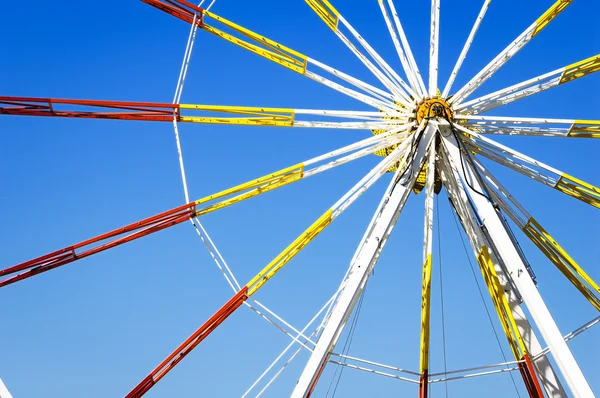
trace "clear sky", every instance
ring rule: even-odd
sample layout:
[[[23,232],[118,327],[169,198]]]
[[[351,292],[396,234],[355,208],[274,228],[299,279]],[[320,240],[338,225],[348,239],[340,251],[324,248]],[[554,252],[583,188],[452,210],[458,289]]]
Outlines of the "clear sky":
[[[0,290],[0,375],[15,397],[111,397],[124,395],[233,294],[189,224],[184,224]],[[4,268],[184,203],[172,125],[164,123],[12,117],[0,116],[0,267]],[[139,1],[107,1],[3,2],[0,14],[1,55],[0,95],[171,102],[190,26]],[[203,222],[239,280],[246,282],[381,159],[372,156],[205,217]],[[418,370],[423,197],[411,197],[368,286],[349,354],[406,369]],[[369,131],[355,131],[183,125],[181,131],[191,196],[197,198],[365,138]],[[192,103],[370,111],[364,105],[202,31],[198,36],[182,101]],[[439,266],[443,267],[447,370],[504,362],[468,261],[444,192],[438,199],[440,241],[435,242],[432,321],[431,372],[443,372]],[[289,338],[247,309],[242,307],[153,389],[148,397],[239,397],[288,343]],[[258,299],[300,329],[334,292],[388,181],[385,176],[256,295]],[[378,83],[302,0],[262,1],[218,0],[212,11],[368,82]],[[600,39],[597,27],[598,1],[577,0],[475,94],[484,94],[598,54]],[[600,218],[596,209],[500,167],[491,167],[511,191],[595,279],[600,281]],[[493,1],[454,88],[462,86],[552,4],[553,0]],[[596,74],[494,111],[497,115],[600,119],[600,76]],[[524,236],[519,232],[523,247],[538,277],[539,289],[565,335],[598,314]],[[502,137],[498,140],[598,186],[598,141],[551,138]],[[445,83],[480,9],[482,0],[441,0],[440,82]],[[376,2],[339,0],[334,4],[393,67],[402,70]],[[340,397],[417,396],[417,386],[346,368],[335,396]],[[421,71],[426,72],[428,63],[429,1],[395,2]],[[447,383],[450,397],[517,397],[509,374]],[[596,327],[569,343],[593,389],[600,394],[600,328]],[[308,356],[305,351],[290,365],[264,396],[283,397],[290,393]],[[336,368],[329,365],[315,395],[325,397]],[[511,359],[497,319],[493,320],[504,354]],[[446,385],[433,385],[432,397],[443,396]],[[526,396],[518,373],[512,373],[522,397]]]

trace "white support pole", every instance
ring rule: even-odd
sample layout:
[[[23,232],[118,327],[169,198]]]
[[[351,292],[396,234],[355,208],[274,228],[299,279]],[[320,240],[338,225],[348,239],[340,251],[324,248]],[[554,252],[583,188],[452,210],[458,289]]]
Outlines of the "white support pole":
[[[308,397],[312,391],[336,343],[339,338],[350,315],[378,259],[408,197],[427,154],[428,148],[436,134],[437,126],[431,122],[423,132],[415,135],[419,142],[413,159],[409,159],[405,171],[397,171],[395,178],[399,178],[397,182],[384,198],[385,204],[379,213],[375,213],[373,226],[364,242],[358,255],[345,281],[345,286],[332,310],[330,317],[304,370],[292,394],[294,398]]]
[[[429,82],[429,97],[433,98],[437,96],[438,84],[438,66],[439,44],[440,0],[432,0],[431,5],[431,16],[430,39],[430,59]]]
[[[466,171],[470,175],[465,175],[461,168],[457,168],[461,179],[470,183],[469,191],[472,202],[482,224],[486,229],[490,242],[501,257],[509,276],[532,316],[536,325],[550,349],[562,375],[573,395],[578,398],[592,398],[594,395],[578,364],[573,356],[532,279],[518,251],[514,245],[505,227],[494,206],[487,198],[473,190],[481,191],[482,189],[475,175],[470,172],[470,164],[461,159],[462,153],[454,136],[450,135],[443,139],[447,155],[454,164],[458,164],[462,161]]]
[[[4,384],[1,378],[0,381],[0,398],[12,398],[12,396]]]
[[[493,252],[492,257],[495,269],[502,287],[506,295],[509,306],[525,345],[532,358],[537,375],[549,398],[564,398],[568,397],[549,360],[540,361],[540,353],[544,351],[521,306],[520,300],[513,288],[503,266],[499,262],[497,254]],[[488,241],[484,232],[480,227],[463,184],[461,184],[458,169],[463,165],[458,165],[449,160],[446,150],[442,150],[440,166],[442,179],[452,203],[475,253],[479,253],[484,246],[494,249]],[[440,131],[445,132],[444,127]]]

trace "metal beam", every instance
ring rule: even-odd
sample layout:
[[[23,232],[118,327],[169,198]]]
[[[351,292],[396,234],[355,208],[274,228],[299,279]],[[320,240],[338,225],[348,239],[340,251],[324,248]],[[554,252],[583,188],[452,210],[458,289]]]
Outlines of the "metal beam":
[[[506,268],[507,273],[532,316],[537,327],[548,345],[559,368],[572,394],[576,397],[594,397],[588,383],[561,334],[527,269],[504,224],[493,204],[483,195],[479,194],[482,188],[477,179],[475,174],[471,173],[470,164],[466,164],[460,156],[469,156],[468,153],[462,154],[455,137],[450,134],[443,141],[447,156],[453,163],[465,166],[462,171],[459,167],[458,172],[463,181],[469,181],[470,186],[467,188],[481,224],[486,230],[490,242],[501,257],[502,261]]]
[[[407,166],[399,169],[395,176],[397,182],[387,194],[382,199],[385,203],[381,210],[374,215],[375,222],[361,245],[350,271],[344,282],[345,286],[333,308],[328,322],[324,329],[310,358],[292,394],[294,398],[306,397],[310,396],[336,344],[355,305],[363,290],[384,246],[388,239],[414,184],[417,176],[426,158],[428,149],[437,131],[437,125],[431,122],[424,131],[415,133],[416,150],[409,160]]]
[[[543,386],[549,398],[566,398],[567,395],[552,366],[547,358],[542,361],[539,355],[543,350],[521,306],[521,299],[516,292],[511,281],[507,276],[505,264],[501,263],[493,245],[489,242],[485,232],[480,226],[476,213],[464,188],[460,181],[459,170],[460,165],[454,163],[448,158],[446,149],[441,145],[440,150],[440,173],[449,197],[470,242],[474,253],[479,253],[484,246],[490,248],[495,269],[501,286],[505,293],[511,312],[528,353],[534,358],[533,364]],[[442,135],[446,130],[442,127]]]

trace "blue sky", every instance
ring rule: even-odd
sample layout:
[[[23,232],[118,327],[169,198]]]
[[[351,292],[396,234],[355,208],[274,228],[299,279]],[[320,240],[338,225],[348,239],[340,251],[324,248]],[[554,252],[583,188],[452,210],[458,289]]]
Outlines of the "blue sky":
[[[232,295],[193,229],[185,224],[0,290],[0,375],[15,397],[108,397],[124,395]],[[0,117],[0,167],[3,183],[0,192],[0,264],[4,268],[179,205],[183,198],[172,125],[163,123],[6,117]],[[190,26],[138,1],[109,0],[101,2],[41,2],[32,7],[16,1],[3,4],[0,19],[3,60],[0,66],[0,95],[171,102]],[[373,156],[207,216],[202,220],[240,281],[247,281],[381,159]],[[369,284],[349,354],[409,369],[418,369],[423,195],[410,199]],[[197,198],[365,138],[369,132],[351,131],[183,125],[181,132],[191,197]],[[368,110],[363,105],[204,32],[199,33],[182,102],[323,109]],[[150,392],[148,397],[239,397],[288,343],[287,337],[245,308],[238,311]],[[439,197],[441,241],[435,243],[432,322],[432,372],[443,371],[438,245],[442,250],[446,344],[448,370],[503,362],[470,268],[444,192]],[[257,298],[295,326],[302,327],[335,290],[390,177],[381,180],[258,293]],[[212,11],[375,85],[373,77],[303,2],[218,0]],[[484,94],[597,54],[600,40],[594,17],[599,7],[595,0],[577,0],[475,94]],[[600,277],[600,218],[596,209],[499,167],[491,167],[517,198],[597,281]],[[549,0],[493,2],[456,84],[459,88],[553,3]],[[498,115],[598,119],[600,75],[581,79],[495,111]],[[499,141],[598,186],[597,141],[503,137]],[[563,334],[598,315],[534,246],[521,240],[538,278],[539,287]],[[445,0],[441,12],[440,81],[445,83],[483,2],[472,0]],[[394,68],[401,67],[376,3],[345,1],[333,3]],[[345,369],[336,397],[417,395],[415,385]],[[396,2],[421,71],[428,65],[429,2]],[[496,397],[517,396],[507,374],[448,383],[449,395],[456,397]],[[593,329],[569,343],[593,389],[600,392],[600,329]],[[288,396],[308,356],[303,352],[264,396]],[[324,398],[336,367],[329,366],[315,395]],[[442,396],[445,387],[434,384],[431,396]],[[494,318],[507,359],[510,351]],[[517,373],[513,374],[522,397],[526,395]]]

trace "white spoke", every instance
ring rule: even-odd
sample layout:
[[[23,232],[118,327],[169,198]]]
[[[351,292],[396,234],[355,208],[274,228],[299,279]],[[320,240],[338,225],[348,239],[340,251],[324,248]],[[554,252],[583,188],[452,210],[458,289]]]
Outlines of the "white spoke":
[[[361,93],[343,86],[342,85],[315,73],[307,70],[305,76],[324,85],[375,108],[387,111],[394,111],[398,109],[398,106],[390,102],[383,101]]]
[[[520,50],[563,10],[574,0],[559,0],[508,46],[464,86],[450,99],[449,103],[458,105],[487,80]]]
[[[453,85],[455,80],[462,65],[467,56],[469,50],[474,40],[474,38],[485,15],[489,7],[491,0],[485,0],[481,10],[478,16],[467,40],[457,61],[455,65],[451,75],[442,94],[442,98],[447,98]]]
[[[482,113],[535,94],[557,86],[577,79],[600,70],[600,55],[598,55],[587,59],[522,82],[509,87],[456,106],[454,111],[460,111],[473,115]]]
[[[475,130],[483,129],[488,131],[481,131],[493,134],[503,134],[542,135],[561,136],[577,138],[600,138],[600,120],[552,119],[554,118],[530,118],[498,116],[485,116],[460,114],[455,116],[455,120],[459,120],[462,125]],[[559,128],[548,128],[530,127],[526,125],[562,125],[570,125],[569,129]]]
[[[430,39],[430,58],[429,81],[429,96],[433,98],[437,96],[438,86],[438,69],[439,47],[439,34],[440,26],[439,28],[440,18],[440,0],[432,0],[431,5],[431,16]]]
[[[600,208],[600,189],[565,173],[559,170],[510,148],[496,142],[471,130],[465,128],[459,125],[454,126],[465,133],[461,138],[473,151],[544,184],[591,205]]]
[[[530,275],[526,266],[492,203],[485,197],[476,193],[485,189],[479,184],[477,175],[470,167],[470,163],[462,162],[463,169],[458,168],[458,172],[462,181],[469,179],[470,183],[466,189],[470,194],[471,201],[489,236],[491,246],[497,250],[499,255],[519,293],[527,307],[545,341],[549,346],[556,362],[572,393],[579,397],[592,397],[593,393],[553,319]],[[443,142],[447,155],[454,164],[460,164],[462,155],[468,157],[468,153],[462,153],[455,138],[451,134],[448,138],[444,137]],[[530,352],[533,357],[538,352]]]
[[[393,0],[387,0],[388,5],[391,11],[395,25],[400,37],[401,42],[409,64],[410,68],[415,75],[417,80],[418,86],[423,96],[425,96],[427,92],[423,79],[418,68],[409,44],[406,36],[401,24],[398,14],[394,5]]]
[[[480,223],[480,219],[467,193],[464,184],[460,182],[462,178],[459,173],[459,169],[462,170],[463,158],[454,162],[448,157],[448,152],[445,146],[441,147],[444,152],[440,155],[442,160],[441,173],[442,179],[455,210],[475,253],[480,253],[484,250],[491,250],[490,254],[501,285],[508,300],[512,315],[516,322],[518,330],[524,338],[524,342],[529,353],[534,356],[541,352],[542,348],[521,306],[522,301],[512,280],[509,272],[499,256],[493,249],[493,245],[488,241],[487,235]],[[567,396],[550,363],[547,359],[546,361],[534,361],[538,374],[549,396],[559,398],[566,398]],[[472,175],[466,178],[473,180]]]
[[[392,69],[358,33],[340,14],[328,1],[314,0],[307,0],[308,4],[323,21],[333,30],[336,35],[371,72],[394,96],[397,101],[401,103],[406,107],[413,107],[411,99],[398,85],[403,83],[402,79],[395,73]],[[383,70],[378,69],[348,38],[340,29],[340,23],[347,29]],[[410,87],[404,82],[404,87],[410,91]],[[393,82],[397,76],[396,83]]]
[[[487,188],[491,196],[500,207],[526,235],[548,258],[596,309],[600,311],[600,287],[567,253],[550,235],[519,203],[508,191],[481,163],[474,159],[470,160],[478,169],[484,178],[482,182]]]
[[[383,70],[393,83],[395,82],[404,88],[413,98],[416,97],[416,93],[413,90],[395,71],[373,48],[341,15],[340,14],[340,21],[352,34],[356,39]]]
[[[401,62],[403,68],[410,84],[413,90],[416,91],[415,99],[420,100],[423,98],[424,93],[422,93],[416,75],[410,66],[407,57],[403,50],[399,40],[398,35],[393,25],[386,7],[384,1],[378,1],[379,6],[389,31],[391,37]]]

